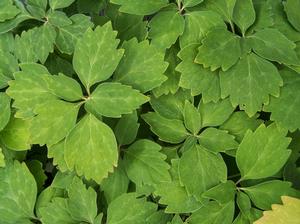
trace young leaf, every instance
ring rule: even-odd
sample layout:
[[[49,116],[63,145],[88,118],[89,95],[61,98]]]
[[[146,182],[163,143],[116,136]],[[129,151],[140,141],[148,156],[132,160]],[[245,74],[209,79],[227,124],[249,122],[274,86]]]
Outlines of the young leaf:
[[[117,145],[115,137],[111,129],[104,123],[92,115],[88,114],[80,120],[78,124],[74,128],[68,135],[65,140],[65,149],[64,154],[67,165],[69,169],[74,170],[74,168],[79,175],[84,175],[88,179],[92,179],[99,183],[101,182],[103,178],[107,177],[108,172],[112,172],[114,166],[117,166],[118,154]],[[97,165],[100,161],[101,166]]]
[[[195,59],[195,62],[201,64],[206,68],[210,67],[211,70],[214,71],[219,68],[222,68],[223,71],[225,71],[232,67],[238,60],[241,55],[240,41],[239,37],[224,29],[215,29],[207,34],[206,38],[202,40],[202,45],[198,49],[198,53]]]
[[[142,139],[137,141],[133,144],[126,150],[124,159],[125,169],[128,176],[132,181],[138,185],[145,184],[150,185],[154,185],[163,182],[167,182],[171,181],[171,179],[168,170],[171,167],[165,162],[166,156],[160,152],[161,146],[149,140]]]
[[[196,133],[197,135],[200,130],[201,126],[201,116],[199,112],[194,106],[194,105],[189,102],[190,101],[185,101],[184,112],[183,117],[184,115],[184,122],[185,126],[191,133],[195,135]]]
[[[0,115],[1,113],[0,120],[0,131],[3,130],[8,123],[10,119],[11,114],[11,110],[10,105],[11,101],[9,97],[4,93],[0,93]]]
[[[261,58],[255,54],[251,53],[241,58],[237,64],[230,69],[225,72],[220,72],[220,81],[222,97],[223,98],[230,96],[231,103],[235,106],[239,105],[242,110],[243,108],[249,116],[253,116],[256,112],[261,110],[262,104],[267,104],[269,101],[269,95],[279,96],[279,92],[280,88],[283,84],[282,79],[276,67],[271,63]],[[233,85],[236,88],[232,88]]]
[[[247,30],[254,22],[256,17],[254,8],[252,0],[236,0],[236,3],[234,9],[233,16],[233,20],[239,27],[243,35],[244,36]]]
[[[150,112],[142,115],[142,118],[150,125],[152,132],[153,132],[162,140],[166,142],[173,143],[179,143],[183,141],[188,135],[188,133],[182,121],[181,120],[173,119],[168,119],[154,112]]]
[[[280,201],[281,196],[285,196],[298,197],[300,196],[300,192],[295,190],[291,187],[291,183],[278,180],[274,180],[272,181],[264,182],[260,184],[254,186],[242,188],[249,196],[250,198],[257,208],[259,208],[263,210],[268,210],[270,209],[272,204],[275,204],[280,203],[281,199]]]
[[[198,138],[199,144],[203,146],[207,149],[211,151],[216,153],[219,152],[223,152],[227,150],[230,150],[238,148],[238,144],[235,140],[235,137],[231,135],[226,131],[221,130],[214,128],[207,128],[200,134]]]
[[[204,147],[197,145],[187,151],[183,153],[179,163],[179,171],[180,181],[185,187],[189,195],[194,195],[197,200],[201,201],[201,197],[202,193],[213,187],[217,185],[221,182],[225,182],[227,178],[227,170],[226,165],[222,158],[220,154],[214,154],[208,151]],[[192,173],[194,174],[193,178],[189,178]],[[215,170],[212,174],[211,170]]]
[[[163,74],[166,70],[168,66],[168,62],[164,62],[164,54],[155,47],[151,45],[149,45],[148,41],[139,42],[135,38],[123,43],[122,48],[126,49],[124,55],[115,73],[115,79],[116,81],[126,85],[130,85],[134,88],[139,90],[144,93],[157,87],[164,82],[167,78]]]
[[[5,168],[0,168],[0,222],[3,223],[13,224],[14,223],[29,223],[29,220],[35,217],[34,214],[34,209],[36,198],[37,192],[37,188],[36,183],[34,178],[24,163],[20,163],[17,161],[13,161],[15,162],[7,163]]]
[[[119,117],[123,114],[130,114],[141,105],[148,101],[148,97],[144,96],[138,91],[133,89],[129,86],[120,84],[120,83],[107,82],[101,84],[94,90],[89,98],[86,103],[86,106],[94,109],[98,113],[104,116],[111,117],[115,117],[113,118]]]
[[[78,75],[80,79],[85,86],[88,92],[90,87],[96,83],[107,80],[112,74],[116,68],[120,60],[123,55],[123,50],[118,50],[117,47],[120,41],[116,39],[116,32],[112,28],[111,24],[110,22],[101,27],[99,26],[93,31],[92,29],[88,29],[82,38],[78,41],[76,45],[73,59],[73,63],[74,69]]]
[[[162,8],[166,6],[167,6],[168,2],[167,0],[148,0],[147,2],[143,2],[143,4],[138,0],[133,0],[129,1],[125,0],[111,0],[112,3],[119,5],[121,5],[120,10],[121,12],[138,15],[148,15],[152,14],[156,12]]]
[[[253,223],[256,224],[280,224],[293,223],[297,223],[300,218],[300,200],[295,198],[286,196],[282,196],[281,199],[284,205],[280,205],[276,204],[272,205],[272,211],[265,211],[262,218]]]
[[[107,223],[110,224],[138,224],[142,223],[152,214],[156,211],[157,207],[157,205],[151,202],[147,202],[145,198],[137,198],[136,194],[134,193],[128,193],[122,195],[109,204],[107,212]]]
[[[286,149],[288,146],[291,140],[285,136],[285,135],[274,123],[267,127],[263,124],[261,125],[253,132],[249,130],[246,134],[241,143],[237,151],[236,160],[237,158],[237,164],[241,172],[241,180],[254,179],[258,179],[267,177],[271,176],[275,174],[280,170],[287,160],[290,155],[291,151]]]
[[[175,43],[179,36],[183,34],[184,28],[184,19],[176,9],[172,10],[164,11],[162,11],[156,14],[151,20],[149,24],[150,29],[149,33],[149,37],[151,40],[151,44],[152,44],[160,48],[165,49],[169,48]]]

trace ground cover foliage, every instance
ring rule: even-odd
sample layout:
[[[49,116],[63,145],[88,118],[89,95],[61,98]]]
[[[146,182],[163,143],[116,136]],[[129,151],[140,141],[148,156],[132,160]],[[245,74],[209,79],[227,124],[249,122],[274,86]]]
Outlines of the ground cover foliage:
[[[300,136],[300,0],[105,0],[0,0],[0,224],[105,224],[272,224],[299,224],[300,172],[299,164]]]

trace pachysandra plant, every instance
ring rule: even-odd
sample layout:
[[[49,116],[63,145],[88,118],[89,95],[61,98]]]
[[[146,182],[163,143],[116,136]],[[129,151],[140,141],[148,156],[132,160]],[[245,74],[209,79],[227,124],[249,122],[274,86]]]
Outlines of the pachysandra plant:
[[[299,222],[300,174],[300,30],[300,0],[52,0],[1,0],[0,5],[0,224],[81,224],[253,224],[295,224]]]

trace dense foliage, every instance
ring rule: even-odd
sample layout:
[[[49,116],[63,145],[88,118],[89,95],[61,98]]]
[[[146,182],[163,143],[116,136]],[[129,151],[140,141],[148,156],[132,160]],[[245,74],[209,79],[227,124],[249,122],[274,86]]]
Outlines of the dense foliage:
[[[90,0],[0,0],[0,224],[105,224],[208,224],[297,223],[299,207],[300,185],[300,0]],[[273,206],[274,212],[265,212],[265,216],[259,221],[265,210],[270,210],[273,204],[280,204],[282,198],[284,205]]]

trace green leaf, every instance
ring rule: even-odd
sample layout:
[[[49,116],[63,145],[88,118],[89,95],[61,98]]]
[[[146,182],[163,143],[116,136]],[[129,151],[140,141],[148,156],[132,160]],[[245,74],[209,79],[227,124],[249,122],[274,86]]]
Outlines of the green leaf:
[[[11,53],[0,50],[0,72],[5,76],[9,78],[13,78],[13,73],[18,71],[19,70],[18,66],[18,62],[17,60]],[[5,50],[4,48],[3,50]]]
[[[148,218],[146,219],[146,223],[149,224],[165,224],[171,219],[172,215],[171,214],[167,214],[162,210],[160,210],[154,213]]]
[[[167,223],[170,224],[184,224],[182,220],[179,215],[176,214],[173,218],[171,222]]]
[[[234,9],[236,2],[236,0],[225,0],[227,1],[221,0],[207,0],[205,3],[207,8],[212,10],[216,12],[221,15],[226,22],[231,23],[232,23]]]
[[[179,86],[185,89],[190,89],[193,96],[197,95],[202,94],[202,98],[204,102],[208,102],[212,101],[215,102],[220,99],[220,89],[219,76],[217,72],[213,72],[209,69],[204,68],[203,66],[194,62],[194,60],[198,52],[199,44],[190,44],[181,50],[178,55],[182,62],[175,69],[181,73]]]
[[[2,53],[7,52],[13,52],[14,50],[14,37],[12,32],[6,32],[8,33],[0,34],[0,48],[2,52]]]
[[[12,1],[2,1],[0,4],[0,22],[4,22],[5,21],[13,18],[18,15],[21,11],[14,5],[13,6]]]
[[[122,195],[109,204],[107,212],[107,224],[138,224],[142,223],[152,214],[156,211],[157,207],[157,205],[151,202],[147,202],[145,198],[137,198],[136,194],[134,193],[128,193]]]
[[[182,49],[190,44],[200,44],[203,39],[207,34],[208,32],[213,30],[216,28],[226,28],[226,26],[222,19],[220,15],[212,11],[194,11],[192,12],[186,13],[185,18],[185,27],[183,35],[180,38],[180,43],[181,49]]]
[[[251,206],[252,206],[249,196],[245,193],[241,191],[238,191],[237,194],[236,202],[240,211],[244,216],[248,216],[250,214]]]
[[[0,209],[0,219],[1,223],[13,224],[18,223],[30,223],[29,220],[34,217],[34,209],[37,191],[37,188],[35,180],[26,166],[25,163],[20,164],[17,160],[16,162],[6,164],[6,168],[0,168],[0,202],[1,200]]]
[[[179,88],[179,84],[180,74],[179,72],[175,70],[176,66],[178,65],[180,61],[178,57],[177,56],[179,48],[175,45],[174,44],[171,48],[166,50],[165,61],[169,63],[169,65],[167,69],[163,75],[167,76],[167,80],[161,84],[161,85],[151,91],[155,97],[158,97],[165,94],[165,95],[171,93],[171,94],[175,94],[178,90]]]
[[[30,149],[31,148],[30,143],[30,134],[29,130],[30,122],[29,120],[23,120],[18,118],[12,117],[11,118],[9,122],[5,128],[0,132],[0,139],[3,144],[10,149],[17,151],[21,151]]]
[[[73,181],[68,189],[68,209],[73,219],[78,221],[80,222],[84,222],[93,223],[94,220],[97,214],[97,195],[93,188],[91,187],[90,186],[87,190],[83,182],[78,178],[74,178]]]
[[[206,68],[210,67],[211,70],[214,71],[221,67],[223,71],[226,71],[234,65],[238,60],[241,55],[240,41],[239,37],[224,29],[215,29],[208,33],[205,39],[202,40],[202,45],[198,49],[198,53],[195,59],[195,62],[201,64]]]
[[[68,211],[68,207],[67,200],[63,198],[57,197],[52,199],[51,203],[48,204],[40,209],[41,213],[41,219],[44,224],[50,224],[54,222],[56,223],[75,224],[79,222],[74,221]]]
[[[43,165],[40,161],[36,160],[31,160],[26,163],[26,166],[27,164],[29,170],[34,177],[37,184],[37,188],[38,192],[41,192],[43,188],[43,184],[44,186],[46,179],[47,181],[47,177],[43,169]]]
[[[139,108],[139,106],[147,102],[149,99],[138,91],[133,89],[129,86],[120,84],[120,83],[107,82],[101,84],[94,90],[89,98],[86,103],[86,107],[91,107],[98,113],[104,116],[109,117],[115,117],[113,118],[119,117],[123,114],[131,114],[134,110]]]
[[[256,19],[251,29],[256,30],[258,30],[273,26],[274,24],[274,13],[272,12],[272,8],[271,1],[266,1],[254,0],[253,3],[255,9],[256,15]]]
[[[238,148],[238,144],[235,140],[235,137],[229,134],[227,131],[221,130],[214,128],[206,128],[198,137],[199,144],[203,146],[207,149],[213,152],[222,152]]]
[[[78,40],[84,35],[88,28],[89,28],[93,27],[93,23],[90,21],[90,17],[88,17],[82,14],[76,14],[70,17],[72,24],[67,26],[59,27],[58,28],[58,32],[56,40],[56,45],[57,47],[62,53],[71,54],[74,52],[75,46]]]
[[[36,108],[35,111],[36,115],[31,121],[29,131],[30,129],[30,142],[33,144],[45,145],[43,144],[51,145],[55,144],[64,139],[74,126],[75,126],[79,109],[79,105],[73,104],[58,100],[55,100],[48,102],[44,105],[43,104]],[[48,107],[48,104],[52,106]]]
[[[61,72],[57,75],[49,76],[47,82],[48,80],[48,89],[52,94],[57,96],[59,98],[63,99],[67,101],[77,101],[81,99],[83,99],[83,95],[81,87],[79,83],[75,80],[69,77],[64,75]]]
[[[195,6],[203,2],[205,0],[184,0],[182,1],[183,3],[183,8],[186,8]]]
[[[103,27],[98,26],[94,31],[92,29],[88,29],[81,39],[77,42],[74,53],[73,62],[74,69],[77,73],[80,79],[89,92],[89,88],[96,83],[107,80],[112,74],[116,68],[120,60],[123,55],[123,50],[116,50],[120,40],[116,39],[116,32],[112,28],[111,23],[106,23]]]
[[[2,148],[0,148],[0,168],[1,168],[5,167],[6,161],[5,163],[5,158],[2,152]]]
[[[220,78],[222,97],[223,98],[230,96],[231,103],[235,106],[239,105],[242,110],[243,108],[249,116],[253,116],[256,112],[261,110],[262,104],[267,104],[269,101],[269,95],[277,96],[278,98],[280,88],[283,84],[282,79],[276,67],[271,63],[259,57],[256,54],[253,53],[243,56],[236,65],[227,71],[220,73]],[[232,88],[233,85],[236,88]]]
[[[241,31],[243,35],[244,36],[247,30],[255,21],[256,15],[252,0],[236,0],[236,3],[234,8],[233,17],[233,21],[237,24]]]
[[[199,111],[201,115],[202,123],[202,127],[214,126],[218,126],[222,124],[228,119],[235,109],[231,104],[228,98],[224,100],[221,100],[215,103],[211,102],[212,103],[205,103],[201,100],[200,104],[199,105]]]
[[[105,198],[108,204],[109,204],[118,197],[122,195],[123,194],[127,193],[130,180],[129,180],[125,171],[124,166],[123,160],[120,160],[117,168],[115,168],[113,173],[109,174],[107,178],[102,181],[101,186],[101,190],[103,190]]]
[[[271,28],[268,28],[258,31],[250,37],[253,45],[253,49],[256,53],[262,57],[272,61],[289,65],[299,65],[299,59],[295,51],[296,45],[295,43],[291,41],[279,31],[276,29]]]
[[[0,115],[1,113],[0,122],[0,131],[3,130],[8,123],[10,119],[11,113],[10,105],[11,103],[11,99],[4,93],[0,93]]]
[[[18,59],[23,63],[30,62],[37,62],[38,60],[43,64],[46,60],[49,54],[53,52],[56,35],[55,28],[48,24],[44,24],[43,26],[32,29],[26,32],[22,32],[21,36],[15,36],[15,54]],[[32,46],[30,48],[27,46]]]
[[[289,69],[285,69],[280,71],[281,74],[284,80],[284,85],[281,90],[281,93],[279,97],[271,97],[269,104],[264,107],[264,111],[271,112],[271,120],[275,121],[281,126],[288,129],[292,132],[300,128],[300,120],[297,111],[300,106],[300,99],[298,94],[299,90],[300,83],[299,74]]]
[[[140,15],[148,15],[152,14],[156,12],[162,8],[166,6],[167,6],[168,2],[167,0],[148,0],[147,2],[143,2],[143,3],[138,0],[133,0],[129,1],[125,0],[111,0],[111,3],[113,3],[121,6],[119,10],[122,12],[131,14]]]
[[[46,0],[27,0],[27,3],[34,6],[38,7],[44,10],[45,11],[47,7],[48,1]]]
[[[0,34],[3,34],[12,30],[17,27],[20,23],[31,18],[31,16],[27,13],[22,13],[18,15],[15,18],[4,22],[0,22]]]
[[[186,128],[193,134],[198,134],[201,128],[201,116],[198,110],[194,107],[195,106],[188,101],[185,101],[184,112],[184,123]]]
[[[179,159],[175,159],[171,161],[172,166],[170,172],[170,173],[172,177],[172,181],[170,182],[161,183],[155,186],[155,190],[154,194],[160,196],[159,203],[167,206],[165,212],[168,213],[188,213],[193,212],[199,209],[202,205],[199,201],[196,200],[194,196],[188,195],[186,190],[179,182],[178,165],[179,167]]]
[[[157,87],[163,83],[167,79],[163,74],[166,70],[168,66],[168,62],[164,62],[164,56],[163,52],[159,51],[155,46],[149,45],[148,41],[139,42],[134,38],[129,41],[124,42],[122,46],[125,50],[124,56],[121,61],[115,73],[115,79],[116,81],[126,85],[130,85],[134,88],[139,90],[144,93]]]
[[[260,184],[254,186],[242,188],[242,190],[246,192],[249,196],[251,200],[257,208],[259,208],[263,210],[267,210],[271,209],[271,204],[276,204],[281,202],[281,196],[285,196],[298,197],[300,196],[300,192],[295,190],[291,187],[291,183],[278,180],[274,180],[272,181],[264,182]]]
[[[227,121],[220,126],[220,129],[229,131],[229,134],[234,135],[237,141],[241,142],[248,129],[253,131],[264,121],[257,119],[258,115],[252,117],[248,117],[246,113],[242,111],[237,111],[239,112],[234,112]]]
[[[158,97],[151,97],[150,103],[155,112],[166,118],[173,119],[183,120],[183,116],[185,101],[191,101],[193,100],[191,96],[189,91],[180,90],[173,94],[169,94]]]
[[[218,185],[210,189],[202,194],[202,197],[214,200],[221,204],[225,204],[229,202],[234,200],[235,195],[236,191],[236,187],[234,182],[232,181],[228,181],[224,183],[221,183]]]
[[[142,118],[149,124],[152,131],[154,133],[163,141],[176,144],[182,142],[188,135],[188,133],[182,121],[181,120],[173,119],[168,119],[154,112],[150,112],[142,115]]]
[[[78,124],[74,128],[67,136],[65,142],[65,154],[64,154],[67,165],[69,169],[73,170],[75,169],[78,175],[84,175],[88,179],[92,179],[99,183],[101,182],[103,178],[107,177],[108,172],[112,172],[114,166],[117,166],[118,152],[116,140],[114,135],[111,129],[104,123],[92,115],[88,114],[80,120]],[[101,162],[101,166],[97,165]]]
[[[149,24],[150,29],[149,33],[149,37],[151,40],[151,44],[152,44],[160,48],[165,49],[169,48],[175,43],[179,36],[183,34],[184,30],[184,26],[185,24],[184,19],[179,12],[176,9],[172,10],[162,11],[156,14],[151,20]]]
[[[137,141],[133,144],[126,150],[124,159],[125,169],[128,176],[130,180],[131,180],[138,185],[145,184],[150,185],[154,185],[163,182],[167,182],[171,181],[170,175],[168,171],[169,165],[165,162],[166,156],[160,152],[161,146],[149,140],[143,139]]]
[[[57,167],[61,172],[65,172],[69,170],[68,169],[64,156],[64,140],[62,140],[62,141],[54,145],[48,146],[48,158],[53,158],[53,164],[57,166]]]
[[[138,122],[138,116],[135,110],[133,113],[125,115],[122,116],[116,125],[114,131],[117,141],[119,145],[128,145],[132,143],[136,138],[140,125]]]
[[[300,18],[299,14],[297,10],[298,9],[300,8],[300,1],[298,0],[288,0],[284,2],[284,8],[287,15],[288,20],[293,26],[293,27],[299,31],[300,31]]]
[[[194,195],[197,200],[201,200],[202,193],[213,187],[217,185],[221,182],[225,182],[227,179],[227,170],[226,165],[222,158],[222,156],[218,154],[214,154],[208,151],[203,147],[199,145],[196,145],[187,151],[183,153],[179,163],[179,171],[180,181],[185,187],[189,195]],[[194,174],[194,178],[189,178],[192,173]],[[214,172],[212,173],[212,169]]]
[[[283,205],[280,205],[276,204],[272,205],[272,211],[265,211],[263,217],[258,220],[258,221],[254,222],[254,224],[280,224],[293,223],[297,223],[300,218],[300,200],[298,199],[286,196],[282,196],[281,201],[282,199]]]
[[[49,0],[49,4],[52,10],[63,8],[65,8],[71,5],[75,0]]]
[[[64,12],[60,11],[50,11],[47,15],[47,16],[49,23],[57,27],[61,27],[68,26],[72,24],[72,20],[70,19],[69,18]]]
[[[241,180],[254,179],[258,179],[268,177],[273,175],[277,173],[282,167],[290,156],[291,151],[286,149],[290,142],[290,138],[285,137],[285,133],[283,133],[274,123],[267,127],[263,124],[261,125],[253,132],[249,130],[246,134],[241,143],[237,151],[236,160],[237,158],[237,164],[241,173]]]
[[[15,80],[9,82],[9,87],[7,93],[10,97],[14,99],[13,107],[17,108],[16,117],[25,118],[31,117],[35,115],[34,110],[38,107],[50,101],[57,99],[57,98],[49,89],[49,79],[52,78],[45,67],[39,64],[30,63],[20,65],[22,71],[14,73]],[[56,84],[53,81],[52,84]]]
[[[234,216],[234,205],[233,201],[223,205],[220,205],[216,202],[210,202],[202,207],[188,218],[188,223],[191,224],[205,223],[209,224],[214,223],[230,224],[232,223]]]

